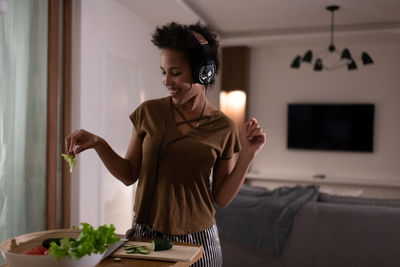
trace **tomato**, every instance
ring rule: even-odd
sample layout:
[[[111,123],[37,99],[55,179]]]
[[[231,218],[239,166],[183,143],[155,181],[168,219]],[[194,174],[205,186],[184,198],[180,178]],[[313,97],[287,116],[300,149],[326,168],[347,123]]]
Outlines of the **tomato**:
[[[47,250],[46,248],[42,246],[37,246],[39,247],[35,247],[29,250],[24,252],[25,255],[45,255],[45,253]]]

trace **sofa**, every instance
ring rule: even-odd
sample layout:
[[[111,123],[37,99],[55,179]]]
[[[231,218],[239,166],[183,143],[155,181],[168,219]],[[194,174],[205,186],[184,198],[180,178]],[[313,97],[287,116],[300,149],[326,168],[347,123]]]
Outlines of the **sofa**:
[[[315,200],[304,203],[297,213],[290,232],[281,255],[277,256],[247,245],[245,246],[239,241],[227,236],[220,232],[220,238],[223,256],[224,267],[262,266],[275,267],[364,267],[400,267],[400,200],[332,196],[324,193],[319,193]],[[258,228],[263,229],[261,223]]]

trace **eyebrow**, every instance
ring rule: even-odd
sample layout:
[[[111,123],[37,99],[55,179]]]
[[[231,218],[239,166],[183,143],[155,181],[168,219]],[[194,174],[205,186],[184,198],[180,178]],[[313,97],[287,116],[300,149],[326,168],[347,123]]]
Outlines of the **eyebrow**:
[[[177,66],[173,66],[168,69],[170,70],[179,69],[179,67]],[[164,70],[162,66],[159,67],[161,68],[159,69]]]

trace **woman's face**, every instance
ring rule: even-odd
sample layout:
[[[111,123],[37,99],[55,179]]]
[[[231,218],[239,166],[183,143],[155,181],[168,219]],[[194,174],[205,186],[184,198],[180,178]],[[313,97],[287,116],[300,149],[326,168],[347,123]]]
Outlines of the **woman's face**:
[[[175,104],[182,104],[194,97],[202,91],[201,85],[197,84],[193,84],[192,75],[191,69],[188,61],[184,57],[183,53],[179,51],[172,49],[165,48],[161,50],[161,65],[162,79],[163,83],[167,88],[174,101]]]

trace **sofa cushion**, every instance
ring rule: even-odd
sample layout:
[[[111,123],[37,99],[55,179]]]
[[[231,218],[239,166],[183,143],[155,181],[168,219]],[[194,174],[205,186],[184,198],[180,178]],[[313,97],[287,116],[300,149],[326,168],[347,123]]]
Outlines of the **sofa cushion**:
[[[342,196],[338,196],[332,195],[325,193],[319,193],[318,195],[317,202],[333,203],[338,204],[364,205],[371,206],[397,207],[400,207],[400,199],[388,199],[368,198],[358,197]]]
[[[225,208],[220,208],[216,206],[216,212],[215,216],[218,229],[220,234],[251,248],[258,249],[275,256],[279,256],[284,248],[291,231],[297,212],[300,210],[303,204],[312,201],[316,201],[318,190],[318,186],[310,186],[304,187],[300,186],[290,187],[282,187],[272,190],[266,188],[262,188],[243,185],[234,200]]]
[[[354,205],[346,205],[331,203],[324,203],[310,202],[303,205],[297,216],[293,230],[281,257],[274,257],[262,251],[248,248],[239,242],[235,242],[221,234],[221,239],[224,267],[240,267],[244,266],[261,267],[352,267],[358,266],[367,267],[383,266],[388,267],[398,267],[400,262],[400,255],[399,251],[400,243],[400,208]]]

